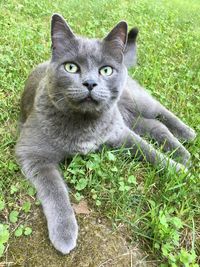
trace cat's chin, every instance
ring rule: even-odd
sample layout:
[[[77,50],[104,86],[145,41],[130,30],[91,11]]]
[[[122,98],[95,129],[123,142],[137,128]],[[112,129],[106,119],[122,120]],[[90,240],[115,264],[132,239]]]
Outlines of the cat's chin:
[[[88,113],[95,114],[100,112],[101,111],[101,107],[97,104],[99,103],[96,103],[93,101],[88,100],[90,101],[85,101],[79,104],[79,106],[77,106],[77,110],[81,113]]]
[[[90,114],[97,115],[100,113],[102,113],[103,110],[105,110],[103,103],[102,103],[90,98],[86,98],[78,102],[74,103],[70,103],[70,108],[76,112],[85,114],[86,113]]]

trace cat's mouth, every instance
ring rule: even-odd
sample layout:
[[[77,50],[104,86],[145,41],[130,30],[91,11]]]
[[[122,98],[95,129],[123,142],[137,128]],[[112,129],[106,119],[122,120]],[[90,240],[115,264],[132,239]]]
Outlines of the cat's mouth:
[[[91,95],[89,95],[83,99],[78,102],[81,103],[91,103],[98,104],[98,101],[94,99]]]

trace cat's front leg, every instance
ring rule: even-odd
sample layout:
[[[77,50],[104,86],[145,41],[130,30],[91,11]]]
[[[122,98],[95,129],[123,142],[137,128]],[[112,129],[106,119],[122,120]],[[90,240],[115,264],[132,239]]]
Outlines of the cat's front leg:
[[[70,203],[69,197],[67,189],[57,168],[55,163],[49,160],[49,158],[54,158],[53,155],[49,156],[44,156],[38,155],[36,151],[31,151],[31,147],[29,148],[26,147],[26,153],[23,148],[20,144],[17,146],[16,153],[19,161],[22,167],[23,172],[25,175],[32,183],[35,187],[37,191],[37,195],[41,203],[47,220],[49,235],[49,237],[52,243],[57,250],[64,254],[68,253],[76,246],[76,242],[78,234],[78,227],[73,209]]]
[[[107,142],[108,145],[114,147],[119,147],[123,145],[124,146],[128,148],[130,148],[130,150],[133,156],[136,156],[149,162],[155,166],[159,165],[165,168],[169,166],[174,167],[177,171],[182,170],[187,170],[182,164],[178,163],[156,150],[153,146],[148,143],[138,135],[125,126],[121,126],[121,127],[113,131],[112,134]]]

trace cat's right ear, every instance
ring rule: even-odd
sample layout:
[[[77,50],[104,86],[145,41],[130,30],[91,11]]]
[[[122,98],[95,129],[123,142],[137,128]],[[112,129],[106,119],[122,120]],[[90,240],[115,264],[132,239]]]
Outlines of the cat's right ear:
[[[51,22],[51,30],[52,52],[57,51],[55,50],[63,49],[66,45],[68,43],[73,39],[75,39],[75,35],[74,34],[62,16],[58,14],[53,14]]]

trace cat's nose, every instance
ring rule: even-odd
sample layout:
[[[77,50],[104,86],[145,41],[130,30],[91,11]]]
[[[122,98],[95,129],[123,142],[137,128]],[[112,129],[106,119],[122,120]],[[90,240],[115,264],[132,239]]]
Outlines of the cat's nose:
[[[82,85],[86,86],[89,91],[91,91],[96,85],[97,87],[97,82],[96,84],[94,80],[88,80],[82,83],[84,84]]]

